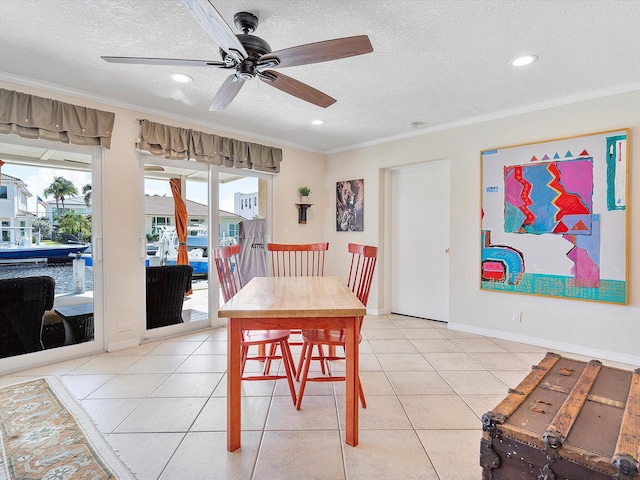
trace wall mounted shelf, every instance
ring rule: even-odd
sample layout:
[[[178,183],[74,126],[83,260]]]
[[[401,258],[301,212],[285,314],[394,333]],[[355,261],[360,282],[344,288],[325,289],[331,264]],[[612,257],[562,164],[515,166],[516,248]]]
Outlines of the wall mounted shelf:
[[[296,207],[298,208],[298,223],[301,224],[306,224],[307,222],[307,209],[311,207],[314,204],[302,203],[296,203]]]

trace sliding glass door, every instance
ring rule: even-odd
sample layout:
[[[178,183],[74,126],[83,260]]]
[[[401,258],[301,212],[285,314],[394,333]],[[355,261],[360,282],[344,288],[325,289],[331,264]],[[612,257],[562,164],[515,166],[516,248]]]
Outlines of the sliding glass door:
[[[2,160],[0,193],[0,318],[0,371],[19,366],[58,360],[67,357],[99,351],[105,347],[102,317],[102,269],[101,258],[102,221],[100,196],[102,151],[97,147],[78,147],[40,140],[27,140],[3,135],[0,151]],[[46,308],[42,313],[42,301],[38,310],[27,300],[37,295],[46,299]]]
[[[179,162],[144,156],[141,160],[144,172],[144,216],[143,220],[144,236],[140,241],[145,244],[145,268],[178,264],[178,252],[181,242],[186,246],[188,264],[193,267],[192,291],[183,297],[181,317],[158,323],[147,314],[143,339],[154,339],[208,327],[224,325],[226,321],[217,319],[217,309],[222,301],[217,277],[209,253],[210,249],[218,246],[242,243],[246,236],[242,233],[249,224],[258,225],[261,233],[260,240],[251,239],[245,258],[253,257],[251,262],[264,263],[264,249],[262,245],[266,240],[270,228],[268,224],[271,180],[269,175],[244,170],[219,168],[194,162]],[[180,196],[186,207],[187,215],[183,222],[186,226],[186,235],[183,243],[178,237],[178,223],[176,212],[176,192],[171,189],[171,179],[180,184]],[[146,291],[147,299],[151,292]]]
[[[193,162],[177,162],[144,157],[144,209],[143,226],[146,257],[145,262],[147,307],[143,338],[156,338],[208,327],[209,321],[209,219],[209,166]],[[173,277],[165,277],[163,270],[174,276],[179,269],[173,268],[158,269],[154,267],[173,267],[179,264],[189,265],[193,268],[191,284],[182,295],[166,295],[169,285],[162,282],[172,282],[171,289],[177,280]],[[186,255],[179,257],[178,252],[181,247],[186,249]],[[176,310],[176,314],[164,314],[169,310]],[[161,307],[156,302],[166,302]]]

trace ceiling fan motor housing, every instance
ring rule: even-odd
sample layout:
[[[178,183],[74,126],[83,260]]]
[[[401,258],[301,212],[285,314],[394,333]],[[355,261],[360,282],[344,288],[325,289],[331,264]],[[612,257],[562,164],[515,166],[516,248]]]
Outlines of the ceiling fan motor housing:
[[[220,52],[223,60],[228,67],[236,67],[237,76],[244,80],[249,80],[254,78],[257,74],[256,65],[260,57],[272,51],[270,45],[263,39],[254,35],[244,34],[236,34],[236,36],[247,52],[248,57],[239,64],[233,56],[221,49]]]

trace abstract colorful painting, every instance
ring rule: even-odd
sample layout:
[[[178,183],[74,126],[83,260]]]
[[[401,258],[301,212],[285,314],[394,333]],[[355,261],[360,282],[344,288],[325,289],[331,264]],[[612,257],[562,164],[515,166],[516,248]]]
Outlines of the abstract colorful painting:
[[[628,297],[627,262],[627,172],[628,130],[620,130],[544,142],[481,151],[482,172],[481,285],[481,289],[626,304]]]
[[[589,234],[590,230],[593,189],[593,167],[592,158],[560,162],[556,161],[527,165],[508,166],[504,168],[505,210],[505,231],[512,233],[528,233],[532,234],[555,233],[566,233]]]

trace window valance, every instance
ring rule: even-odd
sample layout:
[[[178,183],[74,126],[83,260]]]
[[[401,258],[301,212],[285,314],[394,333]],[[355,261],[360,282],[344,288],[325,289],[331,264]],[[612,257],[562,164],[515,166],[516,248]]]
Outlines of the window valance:
[[[272,173],[279,173],[282,159],[282,149],[239,140],[179,127],[174,127],[145,120],[141,120],[141,134],[136,146],[140,150],[169,159],[183,160],[194,159],[199,162],[234,168],[243,168]]]
[[[36,139],[42,139],[80,145],[99,145],[109,148],[115,117],[115,113],[102,111],[23,93],[0,88],[0,133],[7,134],[15,134],[25,138]]]

